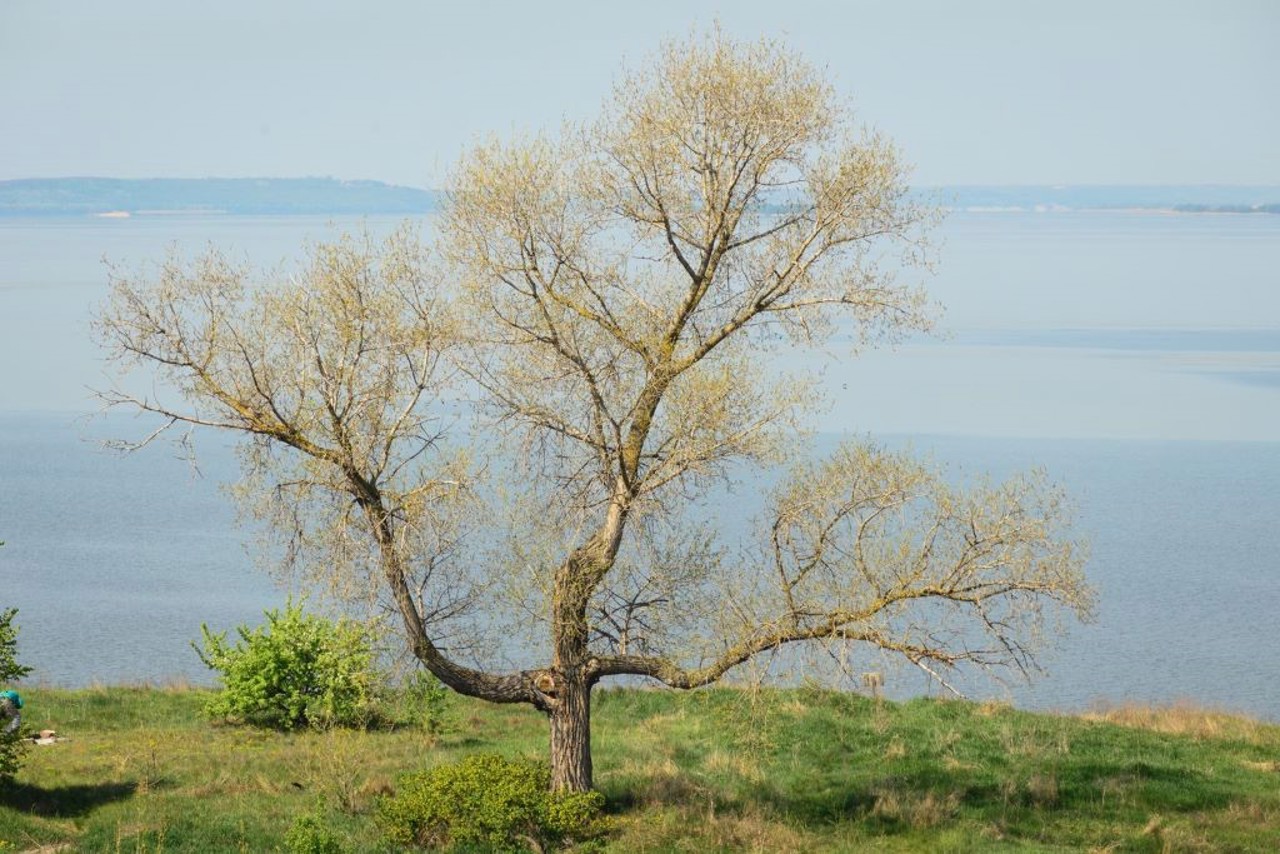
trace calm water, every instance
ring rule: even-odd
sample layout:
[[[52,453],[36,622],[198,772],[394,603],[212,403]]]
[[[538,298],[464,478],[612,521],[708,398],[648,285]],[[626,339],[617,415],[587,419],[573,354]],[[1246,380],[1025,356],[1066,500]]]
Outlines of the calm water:
[[[0,552],[0,604],[19,607],[21,661],[37,668],[32,679],[63,685],[128,682],[184,677],[209,681],[187,642],[199,637],[202,621],[219,630],[246,621],[259,622],[262,609],[284,599],[246,553],[231,507],[212,478],[234,476],[234,459],[225,449],[201,448],[202,479],[166,448],[154,447],[130,458],[106,454],[85,437],[86,425],[63,413],[0,413],[0,520],[7,543]]]
[[[971,472],[1043,465],[1076,496],[1081,532],[1093,541],[1090,575],[1101,593],[1098,622],[1075,629],[1049,662],[1051,676],[1013,694],[1018,703],[1075,709],[1096,700],[1188,700],[1280,718],[1280,525],[1280,295],[1272,272],[1280,267],[1280,216],[956,215],[946,226],[942,266],[930,289],[947,307],[948,338],[877,351],[824,363],[832,405],[814,423],[819,430],[868,432],[916,447]],[[205,621],[219,628],[252,619],[284,597],[252,563],[218,483],[235,473],[229,452],[208,441],[201,445],[202,479],[161,447],[127,459],[101,453],[83,435],[119,432],[116,422],[87,427],[76,418],[92,407],[84,388],[105,383],[85,328],[93,307],[107,292],[102,255],[127,265],[160,257],[171,242],[188,254],[211,240],[257,262],[276,264],[294,255],[302,239],[333,234],[325,219],[182,218],[123,221],[0,221],[0,540],[0,605],[20,607],[22,659],[38,669],[33,678],[57,684],[208,678],[187,645]],[[780,358],[781,368],[802,372],[819,369],[816,355]],[[392,227],[389,220],[373,220],[375,232]]]

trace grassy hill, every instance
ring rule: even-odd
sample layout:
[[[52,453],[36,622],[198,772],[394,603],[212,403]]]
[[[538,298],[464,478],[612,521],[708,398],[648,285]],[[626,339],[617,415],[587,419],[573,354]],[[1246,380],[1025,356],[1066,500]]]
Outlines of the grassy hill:
[[[1126,709],[1089,719],[1020,712],[1003,706],[932,700],[893,703],[819,690],[747,692],[726,689],[689,694],[636,690],[598,690],[594,713],[597,783],[608,798],[615,828],[604,851],[1280,851],[1280,727],[1196,710]],[[0,791],[0,851],[189,852],[283,850],[283,837],[295,817],[319,809],[351,851],[384,851],[372,813],[374,798],[393,789],[400,774],[477,751],[543,755],[546,721],[534,711],[452,699],[449,729],[439,738],[410,725],[376,731],[279,734],[210,725],[201,718],[202,690],[105,688],[76,692],[29,689],[25,719],[32,727],[57,729],[67,741],[31,750],[13,786]]]

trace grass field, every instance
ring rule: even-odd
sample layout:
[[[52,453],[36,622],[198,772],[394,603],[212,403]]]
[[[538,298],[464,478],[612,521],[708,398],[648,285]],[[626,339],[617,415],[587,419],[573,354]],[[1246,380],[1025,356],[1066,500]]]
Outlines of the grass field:
[[[1280,851],[1280,727],[1191,709],[1120,709],[1091,719],[1026,713],[1001,706],[930,700],[893,703],[819,690],[747,692],[728,689],[687,694],[638,690],[598,690],[594,709],[596,781],[608,799],[614,827],[604,851]],[[317,812],[352,851],[384,851],[372,807],[378,795],[392,791],[400,774],[477,751],[542,756],[546,722],[534,711],[452,699],[449,728],[438,737],[412,725],[367,732],[340,731],[281,734],[210,725],[199,714],[204,692],[188,689],[107,688],[82,691],[26,690],[26,722],[35,729],[54,728],[68,740],[30,750],[16,780],[0,794],[0,851],[191,852],[284,850],[283,837],[297,816]]]

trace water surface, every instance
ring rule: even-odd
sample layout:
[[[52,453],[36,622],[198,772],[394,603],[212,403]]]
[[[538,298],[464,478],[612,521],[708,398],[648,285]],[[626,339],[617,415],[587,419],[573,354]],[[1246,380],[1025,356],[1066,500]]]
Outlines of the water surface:
[[[1280,634],[1274,630],[1280,589],[1280,296],[1272,272],[1280,267],[1280,217],[1168,216],[1119,214],[957,214],[945,225],[942,264],[930,290],[950,309],[941,317],[945,336],[851,356],[846,342],[834,340],[828,354],[784,353],[774,357],[778,369],[823,376],[831,403],[812,423],[823,434],[871,434],[893,444],[905,443],[970,472],[1042,465],[1069,488],[1079,508],[1079,531],[1093,543],[1089,575],[1100,591],[1098,621],[1073,631],[1049,663],[1051,675],[1011,696],[1034,707],[1079,708],[1097,699],[1163,701],[1182,698],[1280,719]],[[104,255],[128,270],[174,247],[187,256],[213,242],[255,263],[278,265],[296,256],[300,243],[362,224],[303,217],[177,217],[156,219],[0,221],[0,540],[0,605],[20,607],[22,660],[37,667],[36,679],[56,684],[209,678],[187,645],[204,621],[220,628],[252,620],[285,597],[255,565],[218,484],[235,477],[232,455],[215,440],[201,443],[202,478],[162,445],[125,459],[103,453],[84,437],[118,430],[84,427],[80,417],[95,408],[87,388],[108,383],[88,334],[88,319],[108,291]],[[367,226],[384,234],[396,221],[378,218]],[[124,423],[135,436],[147,428]]]

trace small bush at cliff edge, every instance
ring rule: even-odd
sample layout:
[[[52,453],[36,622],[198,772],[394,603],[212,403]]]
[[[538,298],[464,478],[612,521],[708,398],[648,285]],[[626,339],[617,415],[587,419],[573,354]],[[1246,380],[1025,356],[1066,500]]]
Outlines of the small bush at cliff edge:
[[[239,639],[233,646],[227,642],[226,632],[215,633],[202,625],[203,648],[193,645],[204,664],[222,675],[223,689],[206,704],[205,711],[212,718],[282,730],[329,726],[362,727],[374,718],[382,676],[375,668],[375,651],[369,628],[347,620],[333,621],[304,612],[302,605],[289,602],[282,610],[265,611],[266,622],[257,628],[237,627]]]

